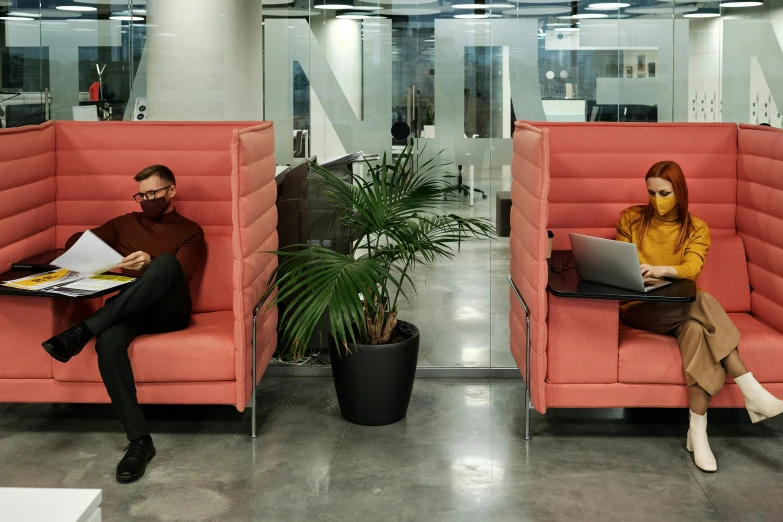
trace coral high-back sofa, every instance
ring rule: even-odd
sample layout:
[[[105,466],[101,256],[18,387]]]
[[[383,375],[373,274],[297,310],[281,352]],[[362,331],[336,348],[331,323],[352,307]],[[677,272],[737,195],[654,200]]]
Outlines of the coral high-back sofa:
[[[520,123],[516,124],[512,170],[511,277],[530,311],[530,392],[534,409],[544,414],[549,407],[687,407],[688,397],[677,339],[628,328],[620,321],[617,301],[559,298],[547,294],[547,229],[555,233],[553,250],[570,250],[569,231],[613,239],[620,212],[629,206],[646,203],[645,173],[654,162],[667,159],[680,163],[688,181],[691,211],[710,225],[713,244],[697,284],[717,298],[742,333],[739,349],[748,368],[776,396],[783,397],[783,164],[783,131],[767,127],[727,124]],[[526,314],[516,296],[511,293],[511,351],[524,375],[526,371]],[[742,407],[745,401],[732,380],[710,404],[719,407]]]
[[[176,210],[204,227],[208,253],[204,269],[191,281],[194,303],[192,322],[185,331],[138,337],[129,348],[141,403],[226,404],[244,410],[255,387],[251,377],[251,343],[254,308],[266,288],[267,278],[276,264],[276,256],[261,253],[277,248],[277,219],[273,128],[271,123],[234,123],[50,122],[38,126],[0,131],[0,273],[7,271],[12,263],[60,247],[74,233],[99,225],[116,216],[140,209],[131,197],[137,190],[133,175],[152,163],[170,166],[177,179]],[[98,371],[94,341],[66,365],[51,359],[39,344],[100,305],[99,301],[0,296],[0,402],[109,402]],[[276,346],[276,310],[271,310],[258,317],[257,366],[262,374]]]

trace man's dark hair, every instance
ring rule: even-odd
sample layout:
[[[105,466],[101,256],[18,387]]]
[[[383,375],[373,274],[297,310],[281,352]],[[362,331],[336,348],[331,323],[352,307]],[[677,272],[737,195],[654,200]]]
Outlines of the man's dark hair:
[[[153,176],[157,176],[165,183],[172,185],[176,185],[175,177],[172,171],[168,167],[161,165],[152,165],[142,170],[134,176],[134,181],[139,182],[145,180]]]

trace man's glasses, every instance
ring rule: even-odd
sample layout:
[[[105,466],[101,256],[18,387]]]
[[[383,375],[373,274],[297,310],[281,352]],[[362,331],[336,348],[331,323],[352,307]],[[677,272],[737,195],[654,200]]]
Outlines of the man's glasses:
[[[173,186],[168,186],[158,189],[149,191],[142,193],[138,193],[133,195],[133,199],[138,203],[140,203],[145,200],[151,200],[156,199],[158,193],[162,191],[167,190]]]
[[[551,268],[554,273],[560,274],[570,269],[575,268],[575,263],[572,257],[564,261],[564,260],[558,257],[551,258]]]

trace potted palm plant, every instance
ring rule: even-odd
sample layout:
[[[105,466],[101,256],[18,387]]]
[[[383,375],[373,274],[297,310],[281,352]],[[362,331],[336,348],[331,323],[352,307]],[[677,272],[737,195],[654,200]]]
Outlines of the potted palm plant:
[[[408,146],[394,163],[387,164],[385,155],[380,167],[371,167],[367,179],[351,173],[349,182],[317,164],[310,164],[311,172],[325,187],[322,193],[336,208],[335,221],[352,232],[353,240],[348,255],[315,245],[299,245],[276,252],[280,263],[269,278],[269,307],[283,304],[279,331],[282,347],[294,361],[306,354],[310,338],[326,313],[329,326],[329,348],[335,386],[342,415],[351,422],[364,425],[383,425],[399,421],[406,415],[416,369],[420,334],[416,326],[398,318],[398,301],[407,298],[406,291],[417,291],[409,275],[418,265],[431,265],[441,259],[454,258],[453,245],[469,238],[488,238],[494,236],[494,227],[488,219],[466,218],[439,210],[445,194],[455,189],[438,174],[437,157],[425,163]]]

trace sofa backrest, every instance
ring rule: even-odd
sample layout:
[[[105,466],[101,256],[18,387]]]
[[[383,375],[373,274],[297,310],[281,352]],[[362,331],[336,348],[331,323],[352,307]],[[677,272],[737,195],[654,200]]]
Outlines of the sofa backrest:
[[[511,277],[529,308],[531,349],[530,388],[533,404],[545,405],[544,383],[547,372],[546,348],[547,344],[547,295],[546,288],[548,275],[547,260],[547,200],[550,188],[549,163],[549,130],[536,128],[523,123],[517,123],[513,142],[512,175],[512,197],[510,247],[510,269]],[[511,336],[510,340],[512,352],[522,370],[525,364],[525,333],[526,317],[524,311],[514,294],[510,292],[510,322]]]
[[[245,127],[253,124],[229,122],[202,123],[126,122],[57,122],[56,127],[57,216],[56,243],[60,248],[73,233],[97,226],[118,215],[140,210],[131,197],[137,190],[133,175],[151,164],[164,164],[171,168],[177,178],[178,192],[175,200],[178,212],[200,224],[204,230],[207,244],[207,258],[204,270],[191,281],[195,312],[231,310],[233,305],[232,196],[232,177],[231,148],[234,129]]]
[[[42,125],[9,129],[0,129],[0,273],[7,271],[13,263],[54,248],[56,219],[55,208],[55,136],[53,123],[49,122]]]
[[[549,157],[550,180],[548,228],[555,233],[554,248],[570,250],[569,231],[614,239],[616,223],[622,210],[630,206],[646,202],[645,174],[654,163],[661,160],[673,160],[680,164],[688,181],[692,213],[708,222],[713,236],[735,235],[737,126],[733,124],[589,123],[537,123],[530,123],[535,127],[549,129]]]
[[[751,311],[755,316],[783,332],[783,131],[768,127],[751,126],[742,124],[739,129],[737,166],[738,174],[738,198],[737,221],[738,234],[743,238],[747,255],[750,283],[753,288],[751,296]]]
[[[234,291],[235,345],[242,355],[236,358],[237,392],[237,408],[242,409],[252,395],[254,389],[250,369],[252,361],[250,347],[254,324],[253,315],[254,309],[268,288],[267,283],[272,272],[277,267],[277,256],[267,253],[278,249],[277,222],[274,141],[274,133],[271,122],[263,122],[257,126],[236,130],[232,144],[232,190],[233,196],[232,207],[234,226]],[[260,368],[264,368],[277,347],[277,309],[262,306],[257,317],[257,346],[256,357]]]
[[[707,256],[704,267],[697,281],[699,287],[713,295],[723,307],[726,312],[733,313],[746,313],[751,311],[751,296],[746,256],[743,240],[739,235],[731,236],[716,236],[712,238],[712,243]]]

